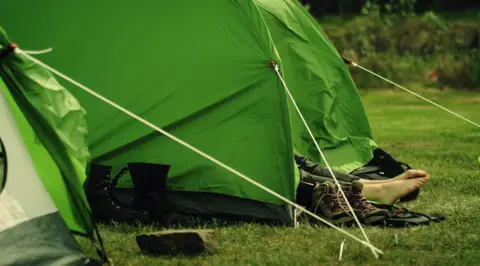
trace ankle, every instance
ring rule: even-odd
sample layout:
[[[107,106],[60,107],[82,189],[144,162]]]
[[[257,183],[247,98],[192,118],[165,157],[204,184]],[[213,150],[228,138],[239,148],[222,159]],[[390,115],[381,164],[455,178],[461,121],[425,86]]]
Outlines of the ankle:
[[[379,184],[376,184],[371,186],[372,188],[371,195],[368,199],[372,201],[382,202],[388,195],[388,190],[389,184],[387,183],[383,183]]]

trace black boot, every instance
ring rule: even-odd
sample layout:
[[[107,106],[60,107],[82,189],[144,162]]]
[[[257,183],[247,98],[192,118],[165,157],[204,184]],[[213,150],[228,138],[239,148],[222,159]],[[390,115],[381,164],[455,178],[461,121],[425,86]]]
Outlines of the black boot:
[[[120,205],[113,192],[113,189],[110,178],[112,167],[108,166],[91,164],[90,171],[85,186],[85,190],[88,202],[92,210],[93,215],[97,221],[104,222],[108,222],[113,221],[130,223],[135,222],[144,222],[148,221],[149,217],[147,212],[134,210],[126,208]]]
[[[129,163],[128,166],[134,186],[134,197],[132,205],[133,208],[139,210],[146,210],[156,217],[162,216],[165,211],[164,200],[165,193],[164,193],[167,183],[167,178],[170,167],[170,165],[157,164],[151,163]]]

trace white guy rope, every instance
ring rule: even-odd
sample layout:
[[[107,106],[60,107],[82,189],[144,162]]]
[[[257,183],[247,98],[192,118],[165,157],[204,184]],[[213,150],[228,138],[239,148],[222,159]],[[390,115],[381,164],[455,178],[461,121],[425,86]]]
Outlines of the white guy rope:
[[[324,154],[316,140],[314,136],[296,102],[290,91],[287,86],[281,74],[279,69],[278,64],[272,61],[271,64],[272,64],[277,75],[282,83],[285,90],[293,104],[297,112],[306,128],[322,159],[328,169],[329,172],[333,178],[342,196],[345,200],[348,206],[348,207],[352,214],[355,221],[359,227],[365,239],[369,243],[371,243],[355,213],[348,200],[348,199],[341,188],[342,187],[338,181]],[[375,250],[371,249],[374,255],[378,260],[378,254],[376,254]]]
[[[357,67],[393,85],[414,95],[425,101],[430,103],[446,111],[451,114],[456,116],[473,125],[480,128],[480,124],[474,122],[451,110],[436,103],[412,91],[376,73],[370,70],[363,67],[352,61],[349,62],[355,67]]]
[[[48,49],[38,50],[23,50],[24,53],[31,55],[38,55],[48,53],[52,51],[54,49],[50,48],[46,48]]]
[[[161,133],[172,140],[191,150],[199,155],[238,176],[248,182],[260,188],[268,193],[297,208],[303,211],[318,220],[346,235],[377,252],[383,255],[383,251],[377,248],[370,243],[364,241],[324,219],[313,213],[301,206],[270,189],[238,171],[205,153],[184,141],[178,138],[159,127],[128,110],[116,103],[89,88],[71,78],[43,62],[27,54],[18,48],[16,48],[15,53],[20,54],[74,85],[99,99],[124,113],[147,126],[156,131]]]

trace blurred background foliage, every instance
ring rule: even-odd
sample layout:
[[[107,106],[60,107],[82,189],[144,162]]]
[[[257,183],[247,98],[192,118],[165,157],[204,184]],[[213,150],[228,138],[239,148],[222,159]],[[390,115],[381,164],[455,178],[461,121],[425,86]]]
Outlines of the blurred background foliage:
[[[316,0],[299,0],[317,19],[325,32],[337,48],[340,54],[353,59],[358,63],[396,82],[408,85],[412,83],[428,87],[443,89],[448,88],[476,90],[480,91],[480,1],[458,0],[454,1],[438,0],[338,0],[334,1]],[[370,89],[387,87],[386,83],[372,76],[363,74],[359,69],[352,68],[352,75],[359,88],[366,88]]]

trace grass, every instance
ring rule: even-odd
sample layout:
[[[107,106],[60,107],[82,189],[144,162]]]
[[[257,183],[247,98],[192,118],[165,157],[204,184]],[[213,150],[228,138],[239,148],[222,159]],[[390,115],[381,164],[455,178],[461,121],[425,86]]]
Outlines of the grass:
[[[447,215],[447,221],[429,226],[404,229],[367,228],[366,231],[373,243],[385,252],[381,260],[375,260],[367,249],[348,238],[343,261],[338,263],[339,246],[345,237],[333,230],[322,226],[301,225],[299,229],[248,224],[232,226],[220,226],[216,228],[222,247],[217,254],[194,257],[155,257],[141,254],[135,242],[135,235],[160,229],[149,227],[135,227],[120,225],[101,226],[101,230],[109,255],[116,265],[319,265],[323,264],[336,265],[474,265],[480,261],[480,222],[477,214],[480,209],[480,195],[477,190],[480,185],[478,177],[480,165],[476,160],[480,154],[480,130],[457,118],[404,92],[390,91],[363,91],[362,96],[377,143],[399,159],[429,172],[432,178],[424,187],[418,200],[404,206],[415,210],[425,212],[439,212]],[[454,92],[422,91],[423,95],[477,122],[480,120],[478,115],[480,100],[480,94],[471,92]],[[89,255],[95,256],[95,252],[83,238],[78,240]],[[348,229],[353,234],[360,235],[359,229]],[[394,235],[398,236],[398,244],[394,243]]]
[[[135,235],[144,232],[150,232],[159,228],[131,227],[121,225],[100,227],[109,255],[117,265],[238,265],[364,265],[473,265],[480,260],[480,221],[477,214],[480,209],[479,179],[480,165],[476,160],[480,154],[480,129],[473,126],[455,117],[404,92],[394,91],[361,92],[376,141],[400,160],[409,163],[416,168],[427,170],[431,175],[431,179],[424,187],[418,200],[403,206],[419,211],[430,213],[437,212],[445,214],[448,219],[444,222],[421,227],[398,229],[366,228],[366,231],[373,243],[385,252],[381,260],[375,260],[368,249],[348,239],[343,261],[338,263],[339,246],[345,237],[333,230],[322,226],[302,225],[298,229],[247,224],[243,225],[216,227],[222,247],[217,254],[194,257],[157,257],[141,254],[135,243]],[[479,122],[480,94],[465,92],[433,92],[423,92],[429,98],[470,118]],[[81,241],[88,253],[94,256],[94,252],[86,242]],[[347,229],[352,233],[360,236],[359,229]],[[394,243],[394,235],[398,235],[398,245]]]

